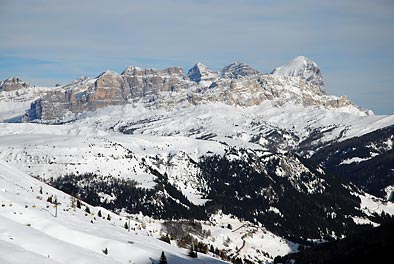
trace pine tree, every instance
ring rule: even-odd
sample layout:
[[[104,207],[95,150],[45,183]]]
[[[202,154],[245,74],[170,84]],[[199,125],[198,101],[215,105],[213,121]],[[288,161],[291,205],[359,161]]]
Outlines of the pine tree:
[[[110,221],[111,221],[111,217],[109,213],[107,216],[107,220]]]
[[[212,244],[210,246],[210,250],[208,250],[212,253],[216,252],[215,251],[215,250]]]
[[[189,256],[193,258],[197,258],[197,252],[195,251],[195,247],[193,243],[192,244],[188,253]]]
[[[89,214],[90,214],[90,208],[87,206],[86,205],[85,212]]]
[[[80,199],[79,201],[78,199],[76,204],[77,208],[81,209],[81,204]]]
[[[164,251],[162,251],[161,256],[159,260],[159,264],[167,264],[167,259],[164,253]]]
[[[102,214],[100,209],[98,212],[98,217],[102,217]]]
[[[129,228],[128,224],[129,223],[125,222],[124,227],[127,231]]]

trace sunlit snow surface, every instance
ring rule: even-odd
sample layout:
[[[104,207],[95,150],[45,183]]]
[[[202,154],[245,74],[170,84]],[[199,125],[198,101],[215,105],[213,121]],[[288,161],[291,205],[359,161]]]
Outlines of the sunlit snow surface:
[[[152,263],[152,261],[158,261],[161,251],[165,252],[170,263],[221,263],[221,261],[202,254],[195,260],[188,257],[186,249],[182,249],[158,240],[161,224],[138,215],[134,215],[130,225],[136,229],[129,232],[123,227],[127,219],[102,209],[89,206],[92,214],[87,214],[83,209],[71,208],[71,200],[69,196],[32,178],[4,162],[0,162],[0,199],[1,203],[0,212],[0,263],[62,263]],[[58,216],[54,218],[55,210],[54,206],[45,200],[51,195],[56,196],[60,203],[58,207]],[[103,218],[97,216],[98,210],[102,210]],[[108,256],[103,253],[104,248],[108,248]],[[112,216],[110,222],[106,218],[108,213]],[[42,188],[43,194],[38,191]]]

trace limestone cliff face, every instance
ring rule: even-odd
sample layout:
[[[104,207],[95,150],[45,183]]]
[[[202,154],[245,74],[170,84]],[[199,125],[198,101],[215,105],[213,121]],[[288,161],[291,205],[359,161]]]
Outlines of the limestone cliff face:
[[[98,77],[95,82],[94,87],[87,90],[86,99],[87,110],[93,110],[107,106],[112,105],[116,105],[125,103],[126,99],[124,90],[123,79],[118,73],[110,71],[106,71]]]
[[[16,77],[10,77],[0,82],[0,92],[3,91],[7,91],[5,92],[17,90],[30,87],[31,86],[27,83]]]
[[[131,99],[146,98],[154,100],[161,92],[175,92],[185,88],[189,87],[189,83],[186,79],[183,73],[183,69],[178,67],[171,67],[163,70],[147,69],[143,69],[135,67],[129,67],[121,74],[124,84],[124,93],[127,99]]]
[[[326,108],[339,108],[353,104],[345,97],[338,97],[326,95],[320,70],[315,63],[303,57],[298,57],[286,67],[278,68],[273,72],[276,74],[263,74],[242,63],[234,63],[224,68],[220,74],[210,70],[204,65],[198,63],[185,76],[182,69],[178,67],[172,67],[162,70],[146,69],[130,66],[120,74],[110,71],[106,71],[94,79],[82,78],[66,86],[55,88],[33,103],[25,118],[29,121],[36,120],[44,122],[61,122],[73,119],[79,114],[87,111],[91,111],[108,106],[130,103],[140,101],[149,106],[169,108],[181,103],[194,104],[202,104],[212,102],[219,102],[227,104],[247,107],[261,104],[267,100],[274,100],[279,105],[291,102],[308,106],[314,106]]]
[[[83,78],[63,87],[57,88],[49,92],[43,97],[33,103],[25,118],[28,121],[36,120],[47,121],[65,121],[74,118],[77,114],[102,108],[107,106],[123,104],[128,102],[137,100],[154,101],[163,93],[167,94],[188,88],[191,84],[183,74],[183,70],[177,67],[173,67],[162,70],[146,69],[142,69],[134,67],[129,67],[121,74],[111,71],[106,71],[94,79],[89,79]]]

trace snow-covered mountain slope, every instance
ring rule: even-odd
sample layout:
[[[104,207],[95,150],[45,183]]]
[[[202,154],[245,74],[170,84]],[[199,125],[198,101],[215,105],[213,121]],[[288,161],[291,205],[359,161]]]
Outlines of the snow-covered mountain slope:
[[[126,217],[117,215],[104,209],[91,206],[83,203],[81,209],[71,206],[72,200],[70,196],[43,183],[31,177],[3,162],[0,162],[0,199],[1,203],[0,214],[0,263],[7,263],[68,263],[158,263],[161,251],[164,251],[170,263],[224,263],[221,261],[200,253],[198,259],[193,259],[187,256],[187,250],[179,248],[175,245],[170,245],[157,239],[161,226],[159,222],[145,224],[142,216],[135,215],[130,222],[132,229],[129,233],[124,227],[124,223],[128,222]],[[47,201],[47,197],[56,197],[58,203],[56,216],[54,204]],[[88,206],[91,213],[85,211]],[[100,210],[102,217],[97,216]],[[104,253],[106,248],[108,253]],[[110,220],[107,219],[110,214]]]
[[[207,254],[199,254],[198,259],[193,259],[187,256],[187,249],[177,247],[174,239],[170,245],[158,239],[162,236],[177,231],[177,226],[187,224],[188,222],[167,221],[157,220],[141,215],[130,215],[130,222],[125,216],[121,216],[100,207],[95,207],[85,203],[79,208],[74,198],[27,175],[4,162],[0,162],[0,200],[1,204],[0,213],[0,262],[5,263],[26,263],[27,258],[32,263],[157,263],[161,252],[164,251],[170,263],[225,263],[217,259],[210,257],[214,252]],[[225,253],[225,256],[234,257],[267,263],[272,261],[275,256],[296,251],[297,245],[275,235],[264,228],[256,226],[249,222],[242,222],[236,217],[220,213],[216,215],[212,215],[208,221],[193,222],[203,229],[193,229],[190,234],[197,240]],[[57,210],[54,203],[46,200],[50,197],[58,201]],[[130,225],[131,231],[126,230],[124,226],[126,222]],[[85,211],[88,206],[90,212]],[[104,253],[107,248],[108,254]]]
[[[21,120],[21,116],[25,114],[26,110],[30,108],[31,103],[40,98],[44,96],[44,95],[53,88],[46,87],[42,87],[22,86],[14,90],[0,90],[0,121],[8,120],[9,121],[19,122]]]
[[[296,77],[300,77],[306,81],[307,83],[311,83],[316,85],[320,87],[323,94],[324,92],[324,86],[323,77],[320,68],[315,62],[304,56],[298,56],[290,61],[288,64],[275,68],[272,72],[273,75],[282,76]]]
[[[394,125],[373,131],[360,137],[355,137],[341,142],[337,142],[329,145],[316,152],[312,157],[314,161],[320,164],[328,170],[349,179],[368,192],[375,195],[388,198],[389,193],[386,193],[386,188],[394,183]]]
[[[221,208],[226,212],[247,219],[255,224],[260,223],[276,234],[293,234],[297,236],[301,234],[309,238],[324,236],[310,226],[300,233],[286,223],[294,213],[285,201],[291,196],[300,201],[305,201],[296,213],[303,219],[308,216],[311,209],[333,201],[325,196],[336,194],[343,197],[337,200],[338,208],[347,208],[341,214],[334,208],[332,213],[339,215],[345,214],[364,218],[359,202],[350,195],[349,191],[333,183],[335,179],[327,178],[321,168],[314,168],[298,157],[290,154],[275,154],[258,144],[234,138],[224,135],[204,138],[178,135],[167,136],[141,129],[147,133],[122,134],[111,129],[104,130],[113,123],[107,123],[105,115],[101,115],[102,119],[101,125],[90,129],[85,128],[98,123],[92,115],[74,123],[54,126],[35,124],[3,124],[0,148],[0,158],[19,168],[28,174],[48,180],[53,179],[51,184],[71,193],[75,193],[95,204],[118,210],[124,208],[130,212],[142,212],[156,217],[175,218],[191,217],[203,219],[207,217],[203,210],[214,212],[216,208]],[[134,183],[129,191],[134,195],[134,200],[118,197],[128,182]],[[344,229],[334,223],[345,220],[341,218],[333,218],[329,230],[335,231],[337,235],[343,234]],[[320,219],[319,213],[315,212],[316,225],[326,225]],[[310,195],[315,195],[314,201],[323,200],[318,204],[308,202]],[[101,131],[101,136],[93,136],[96,130]],[[251,206],[250,210],[244,211],[237,209]],[[181,127],[181,123],[174,123],[174,127]],[[355,225],[350,220],[348,228]],[[18,134],[14,133],[19,126]],[[354,212],[355,206],[360,208]],[[243,187],[239,189],[240,181]],[[227,204],[231,200],[231,207]]]
[[[142,104],[119,106],[96,110],[96,111],[82,116],[74,124],[81,127],[93,127],[106,131],[120,132],[124,134],[164,136],[182,136],[213,141],[226,142],[231,145],[265,148],[274,152],[300,149],[309,151],[334,141],[340,141],[365,134],[384,127],[394,124],[394,116],[365,115],[350,108],[348,113],[340,111],[322,109],[314,107],[306,107],[290,103],[277,107],[274,102],[269,101],[253,107],[235,107],[220,103],[209,103],[192,107],[176,107],[170,110],[151,108],[147,108]]]

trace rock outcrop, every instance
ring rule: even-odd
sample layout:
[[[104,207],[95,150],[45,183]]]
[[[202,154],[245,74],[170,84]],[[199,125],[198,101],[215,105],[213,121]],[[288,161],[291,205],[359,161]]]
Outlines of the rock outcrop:
[[[0,92],[3,91],[7,91],[5,92],[17,90],[30,87],[30,85],[17,77],[10,77],[0,82]]]
[[[219,75],[218,72],[213,71],[209,69],[208,68],[208,67],[201,63],[197,63],[188,71],[187,75],[191,81],[198,82],[196,83],[205,82],[211,82],[211,83],[217,79]]]
[[[233,63],[227,66],[222,69],[221,74],[223,78],[233,78],[233,79],[255,75],[260,73],[258,71],[252,68],[248,65],[244,63],[236,62]]]

